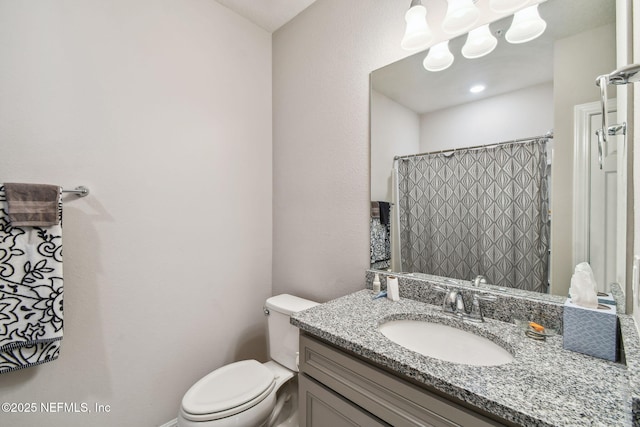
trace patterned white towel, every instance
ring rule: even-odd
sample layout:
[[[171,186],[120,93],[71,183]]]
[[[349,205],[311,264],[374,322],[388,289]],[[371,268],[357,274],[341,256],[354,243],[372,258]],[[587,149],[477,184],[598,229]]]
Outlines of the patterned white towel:
[[[0,186],[0,373],[37,365],[54,360],[58,357],[63,332],[62,223],[47,227],[14,227],[9,220],[4,187]],[[59,199],[59,212],[62,216],[62,203]]]

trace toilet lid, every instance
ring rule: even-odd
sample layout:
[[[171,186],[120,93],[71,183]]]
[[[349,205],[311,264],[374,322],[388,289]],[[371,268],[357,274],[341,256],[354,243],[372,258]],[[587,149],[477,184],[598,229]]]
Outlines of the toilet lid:
[[[274,374],[267,367],[255,360],[245,360],[224,366],[212,372],[193,385],[187,392],[183,398],[182,405],[183,410],[189,414],[198,415],[212,414],[238,407],[242,410],[246,409],[245,404],[262,395],[274,384],[275,380]]]

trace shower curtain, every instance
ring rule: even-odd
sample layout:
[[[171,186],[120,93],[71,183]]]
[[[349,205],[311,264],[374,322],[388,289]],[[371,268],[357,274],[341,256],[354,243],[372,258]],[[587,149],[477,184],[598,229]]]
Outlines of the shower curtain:
[[[524,142],[413,157],[401,160],[398,167],[399,181],[401,252],[404,270],[469,280],[480,274],[485,276],[490,284],[546,293],[548,281],[549,240],[548,189],[545,138]]]

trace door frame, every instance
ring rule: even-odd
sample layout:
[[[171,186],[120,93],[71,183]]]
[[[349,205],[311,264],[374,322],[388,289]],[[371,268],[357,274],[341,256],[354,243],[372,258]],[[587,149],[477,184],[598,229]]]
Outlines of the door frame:
[[[574,135],[573,200],[573,265],[589,260],[589,251],[590,235],[589,231],[591,194],[590,189],[590,177],[591,173],[590,152],[591,131],[590,126],[592,116],[601,114],[601,105],[600,101],[577,105],[574,108]],[[616,111],[616,99],[608,99],[607,112]]]

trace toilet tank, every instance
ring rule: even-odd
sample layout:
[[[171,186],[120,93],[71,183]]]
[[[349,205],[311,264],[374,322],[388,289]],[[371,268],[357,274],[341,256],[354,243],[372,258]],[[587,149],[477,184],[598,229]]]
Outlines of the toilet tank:
[[[265,305],[269,312],[267,324],[268,332],[268,347],[270,359],[275,361],[293,371],[298,373],[297,360],[297,356],[299,349],[299,329],[290,324],[290,314],[297,312],[316,306],[318,303],[291,295],[287,294],[281,294],[267,299]]]

